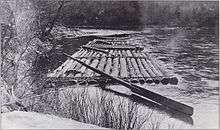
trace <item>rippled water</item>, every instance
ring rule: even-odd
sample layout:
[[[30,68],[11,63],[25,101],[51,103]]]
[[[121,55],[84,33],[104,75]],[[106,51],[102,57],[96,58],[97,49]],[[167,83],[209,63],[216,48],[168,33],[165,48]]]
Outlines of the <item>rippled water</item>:
[[[175,29],[167,30],[155,29],[153,32],[156,38],[159,42],[149,43],[153,46],[150,50],[151,54],[155,56],[159,60],[163,61],[165,64],[169,64],[173,67],[174,73],[178,74],[184,79],[182,83],[186,83],[188,87],[187,92],[188,94],[203,93],[208,93],[209,96],[214,95],[218,95],[219,88],[217,83],[219,79],[219,68],[218,64],[219,64],[218,58],[219,54],[218,49],[218,34],[216,34],[215,30],[211,29],[194,29],[190,30],[182,29]]]
[[[143,33],[138,36],[142,44],[146,46],[146,50],[155,58],[165,65],[168,70],[171,70],[181,79],[177,87],[178,89],[166,87],[167,89],[163,90],[161,89],[156,91],[168,96],[173,97],[181,102],[186,103],[194,107],[194,115],[192,116],[193,122],[192,126],[187,128],[218,128],[218,102],[219,88],[218,84],[219,78],[219,66],[218,35],[215,29],[202,28],[190,29],[186,29],[172,28],[170,29],[151,29],[151,33]],[[149,40],[146,39],[151,39],[151,43]]]

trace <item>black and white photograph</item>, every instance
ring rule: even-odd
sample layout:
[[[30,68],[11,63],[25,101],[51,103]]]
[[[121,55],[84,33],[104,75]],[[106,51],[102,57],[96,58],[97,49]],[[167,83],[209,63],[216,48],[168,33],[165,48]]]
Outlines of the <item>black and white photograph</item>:
[[[0,0],[0,5],[1,75],[1,98],[1,118],[0,129],[105,129],[128,130],[159,130],[196,129],[220,129],[219,124],[219,1],[162,0],[36,0]]]

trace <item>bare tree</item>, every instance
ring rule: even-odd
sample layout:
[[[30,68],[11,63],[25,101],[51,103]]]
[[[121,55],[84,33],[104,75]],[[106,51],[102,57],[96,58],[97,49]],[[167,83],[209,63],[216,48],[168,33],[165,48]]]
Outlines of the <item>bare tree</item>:
[[[7,10],[1,17],[5,20],[1,24],[2,29],[1,32],[1,78],[2,82],[1,89],[3,93],[2,103],[8,105],[15,105],[19,108],[21,107],[26,108],[22,104],[20,99],[32,91],[30,89],[31,83],[31,75],[32,75],[31,71],[33,62],[36,55],[36,49],[37,51],[36,44],[42,44],[36,37],[34,21],[35,19],[35,12],[30,1],[28,0],[23,1],[19,0],[14,1],[14,0],[9,1],[3,0],[0,5],[2,10]]]

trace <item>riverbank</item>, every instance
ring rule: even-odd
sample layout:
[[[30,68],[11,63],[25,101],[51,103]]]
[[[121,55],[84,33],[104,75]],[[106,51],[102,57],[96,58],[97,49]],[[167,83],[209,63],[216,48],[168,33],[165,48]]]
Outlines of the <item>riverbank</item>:
[[[90,124],[88,124],[65,118],[63,118],[51,115],[46,114],[42,114],[33,112],[25,112],[19,111],[15,111],[13,112],[9,112],[1,114],[1,128],[4,129],[105,129],[107,128],[100,127]]]

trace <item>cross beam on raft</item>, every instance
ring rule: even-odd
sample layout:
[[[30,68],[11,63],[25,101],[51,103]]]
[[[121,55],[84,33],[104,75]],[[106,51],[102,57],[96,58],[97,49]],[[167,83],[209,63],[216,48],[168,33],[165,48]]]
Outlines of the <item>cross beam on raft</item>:
[[[108,45],[99,45],[93,44],[95,45],[91,45],[91,47],[102,49],[115,50],[141,50],[141,51],[145,49],[143,47],[135,46],[128,47],[124,45],[114,45],[116,46]]]
[[[114,77],[93,67],[92,67],[77,59],[72,57],[69,55],[64,53],[64,55],[75,61],[76,61],[85,66],[93,71],[118,83],[128,88],[134,93],[144,97],[150,99],[155,102],[165,106],[174,110],[178,111],[187,115],[192,116],[193,114],[193,108],[185,104],[181,103],[169,98],[163,96],[154,92],[148,90],[137,85],[130,83],[127,82],[121,79],[117,78]]]
[[[99,49],[95,47],[91,47],[87,45],[83,45],[82,48],[96,51],[101,52],[106,54],[110,53],[108,51],[101,49]]]

